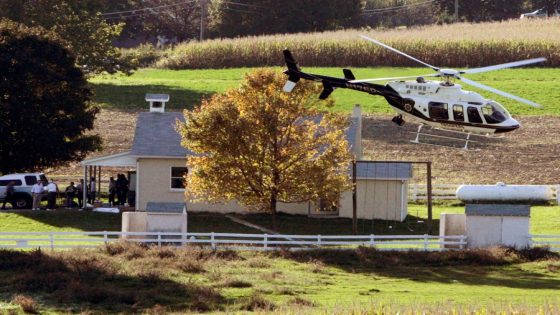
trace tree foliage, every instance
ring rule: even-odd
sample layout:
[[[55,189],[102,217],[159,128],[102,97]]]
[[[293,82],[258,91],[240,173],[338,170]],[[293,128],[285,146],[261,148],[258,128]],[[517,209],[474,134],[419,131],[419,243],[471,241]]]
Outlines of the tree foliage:
[[[100,148],[101,139],[97,136],[83,133],[91,129],[98,109],[89,104],[91,93],[82,71],[76,67],[74,57],[57,39],[57,35],[38,28],[31,28],[3,19],[0,23],[0,86],[0,172],[30,171],[59,165],[84,158],[87,153]]]
[[[292,93],[283,93],[282,88],[286,77],[272,70],[259,69],[248,74],[240,88],[227,91],[202,102],[201,106],[191,111],[184,111],[186,123],[178,125],[182,138],[182,145],[196,154],[188,157],[189,172],[187,184],[187,197],[194,200],[207,200],[219,202],[235,200],[255,210],[276,213],[276,202],[303,202],[320,198],[334,203],[338,201],[340,192],[349,189],[349,169],[351,153],[344,134],[349,120],[344,116],[323,112],[319,109],[327,104],[317,99],[319,88],[311,82],[300,82]]]
[[[53,31],[64,41],[65,46],[73,52],[76,57],[76,62],[86,74],[90,73],[94,74],[103,72],[114,73],[120,71],[128,73],[133,69],[132,65],[125,60],[121,59],[119,51],[113,46],[113,41],[118,37],[122,30],[123,24],[110,24],[103,18],[99,12],[102,8],[103,1],[89,0],[85,1],[71,0],[6,0],[0,6],[0,17],[8,18],[31,27],[40,27]]]
[[[243,6],[234,4],[230,1],[213,1],[211,8],[211,30],[214,37],[232,37],[244,35],[255,35],[281,33],[307,32],[340,29],[359,25],[361,10],[365,1],[359,0],[347,0],[343,1],[333,0],[287,0],[283,1],[265,0],[249,0],[243,2]]]
[[[560,11],[560,0],[533,0],[535,8],[543,8],[547,10],[548,17],[553,16],[553,15],[557,9],[558,10]]]

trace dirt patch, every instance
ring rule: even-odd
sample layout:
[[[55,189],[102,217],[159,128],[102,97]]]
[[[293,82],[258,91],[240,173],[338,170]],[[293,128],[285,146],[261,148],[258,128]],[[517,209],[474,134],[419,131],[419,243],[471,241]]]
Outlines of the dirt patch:
[[[520,129],[506,134],[500,139],[477,137],[477,143],[473,143],[472,150],[466,151],[458,149],[445,148],[411,143],[418,125],[408,123],[401,127],[391,122],[391,116],[383,115],[372,115],[364,117],[363,123],[363,145],[365,158],[373,160],[392,160],[433,161],[433,176],[435,183],[462,183],[493,184],[497,182],[503,182],[511,184],[557,184],[560,178],[560,118],[547,116],[537,117],[524,117],[518,118],[522,125]]]
[[[103,141],[103,151],[91,153],[87,158],[89,159],[96,157],[124,152],[130,149],[132,145],[136,123],[137,115],[138,111],[124,111],[118,110],[102,109],[98,115],[92,132],[100,135]],[[66,166],[54,169],[46,169],[44,172],[51,175],[76,175],[79,179],[82,172],[82,169],[78,163],[71,163]]]
[[[379,160],[433,161],[433,175],[435,183],[470,183],[493,184],[500,181],[512,184],[558,184],[560,177],[560,127],[560,117],[540,116],[519,118],[522,125],[520,129],[506,134],[502,139],[484,138],[478,137],[477,142],[472,144],[473,150],[468,151],[409,143],[414,137],[417,125],[408,123],[401,127],[391,122],[391,115],[366,115],[363,121],[363,144],[365,159]],[[104,150],[90,155],[88,158],[122,152],[129,150],[133,141],[137,112],[103,109],[97,119],[94,131],[102,136],[104,143]],[[66,167],[45,171],[50,174],[61,175],[79,175],[82,171],[78,163],[72,163]]]

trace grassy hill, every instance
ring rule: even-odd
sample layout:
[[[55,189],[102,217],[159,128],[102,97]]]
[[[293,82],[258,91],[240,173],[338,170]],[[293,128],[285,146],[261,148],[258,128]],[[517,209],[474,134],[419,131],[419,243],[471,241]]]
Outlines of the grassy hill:
[[[45,251],[0,251],[0,312],[16,315],[22,306],[29,313],[162,314],[176,314],[206,312],[224,313],[329,314],[552,314],[559,312],[560,266],[559,256],[538,250],[520,252],[506,249],[496,249],[438,253],[406,252],[380,252],[367,248],[344,251],[308,251],[264,253],[202,250],[195,247],[180,249],[154,247],[147,249],[136,245],[112,244],[95,250]]]
[[[141,69],[131,76],[101,76],[91,79],[95,93],[95,101],[105,108],[121,110],[143,110],[147,108],[144,98],[145,93],[167,93],[171,95],[169,106],[172,110],[191,108],[200,102],[201,98],[239,85],[244,76],[252,68],[234,68],[236,69],[184,70],[175,70]],[[544,109],[536,109],[502,97],[468,86],[464,89],[480,92],[483,96],[497,100],[503,104],[515,115],[560,115],[560,70],[552,68],[530,68],[505,70],[467,76],[479,82],[534,101],[543,105]],[[354,104],[361,104],[366,113],[392,113],[392,110],[383,98],[351,90],[339,89],[331,95],[335,100],[334,111],[349,112]],[[431,70],[427,68],[354,68],[353,70],[357,78],[387,77],[430,74]],[[342,77],[342,70],[338,68],[308,68],[302,63],[303,71],[333,76]],[[283,68],[277,68],[279,72]]]

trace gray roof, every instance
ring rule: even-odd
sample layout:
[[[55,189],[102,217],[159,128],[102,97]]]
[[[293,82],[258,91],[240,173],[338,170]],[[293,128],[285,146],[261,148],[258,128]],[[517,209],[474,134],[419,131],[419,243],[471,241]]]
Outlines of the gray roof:
[[[131,155],[142,156],[165,157],[184,157],[188,154],[193,154],[180,145],[181,139],[179,134],[175,129],[175,125],[177,120],[184,122],[184,118],[182,112],[166,112],[162,113],[154,112],[141,112],[138,116],[133,145],[131,151]]]
[[[375,162],[373,163],[362,162],[358,162],[356,168],[356,173],[357,178],[378,179],[401,180],[409,180],[412,176],[412,164],[408,163]]]
[[[185,203],[167,202],[147,202],[146,212],[155,213],[183,213],[183,210],[187,208]]]
[[[184,115],[180,112],[141,112],[138,116],[133,145],[131,151],[131,155],[139,156],[166,157],[183,157],[194,154],[180,145],[181,137],[175,129],[175,125],[177,120],[184,122]],[[352,147],[356,142],[358,126],[358,118],[353,118],[346,134],[348,141]]]
[[[530,205],[514,204],[467,204],[465,210],[466,216],[524,216],[526,217],[530,216]]]

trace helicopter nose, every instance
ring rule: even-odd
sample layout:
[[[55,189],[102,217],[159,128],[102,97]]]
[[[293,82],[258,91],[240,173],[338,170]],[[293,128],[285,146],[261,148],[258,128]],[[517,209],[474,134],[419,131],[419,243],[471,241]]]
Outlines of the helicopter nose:
[[[517,129],[520,128],[520,123],[516,120],[512,118],[508,119],[505,124],[498,129],[497,128],[495,133],[503,133],[512,131]]]

